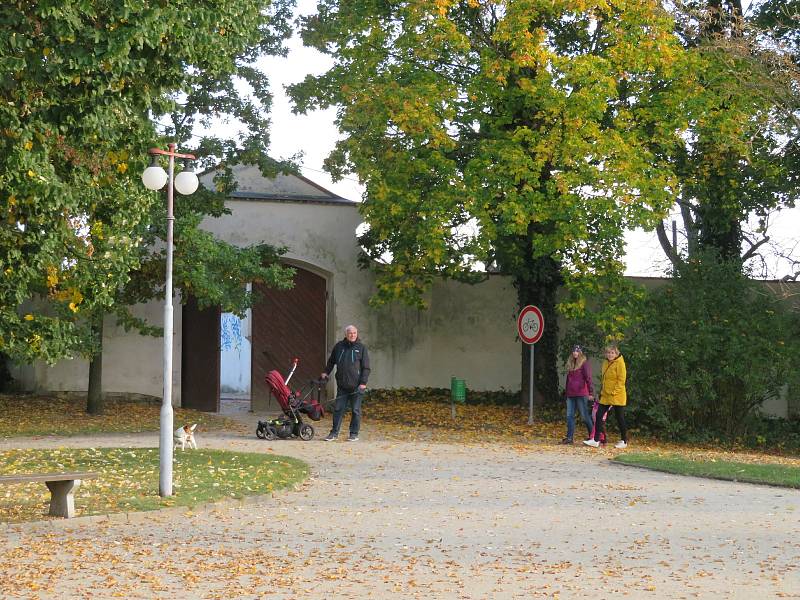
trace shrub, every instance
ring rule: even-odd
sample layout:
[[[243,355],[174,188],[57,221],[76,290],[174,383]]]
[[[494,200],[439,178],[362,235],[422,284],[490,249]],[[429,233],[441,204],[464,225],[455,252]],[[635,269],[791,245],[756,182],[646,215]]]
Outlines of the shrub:
[[[632,400],[630,412],[632,422],[654,432],[678,438],[723,438],[731,441],[748,435],[748,428],[762,428],[759,410],[765,401],[777,397],[796,374],[798,351],[798,318],[782,300],[758,283],[741,274],[738,266],[710,260],[689,263],[666,285],[649,293],[643,302],[639,321],[626,338],[623,353],[628,361],[628,392]]]
[[[364,402],[373,403],[387,403],[391,402],[412,403],[432,402],[433,403],[450,404],[450,390],[446,388],[433,388],[422,387],[418,388],[375,388],[369,390]],[[466,404],[479,406],[520,407],[520,393],[502,389],[493,391],[480,391],[467,389],[466,396]],[[548,422],[563,420],[564,406],[560,401],[557,405],[547,404],[538,405],[535,409],[536,419]],[[527,409],[527,402],[523,408]]]

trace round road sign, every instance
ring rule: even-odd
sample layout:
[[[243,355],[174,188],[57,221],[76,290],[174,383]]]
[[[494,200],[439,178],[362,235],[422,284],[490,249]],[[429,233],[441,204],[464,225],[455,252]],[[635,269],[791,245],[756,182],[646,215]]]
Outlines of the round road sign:
[[[543,333],[544,327],[544,321],[542,313],[537,306],[528,305],[521,310],[517,320],[518,334],[523,343],[530,344],[534,344],[539,341]]]

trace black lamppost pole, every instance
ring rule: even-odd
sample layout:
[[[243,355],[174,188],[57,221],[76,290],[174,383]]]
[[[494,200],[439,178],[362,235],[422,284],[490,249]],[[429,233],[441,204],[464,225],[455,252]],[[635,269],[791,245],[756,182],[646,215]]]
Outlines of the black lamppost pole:
[[[148,152],[152,157],[152,164],[144,172],[141,178],[146,188],[159,191],[167,183],[167,216],[164,321],[163,376],[163,396],[160,417],[159,470],[159,493],[161,497],[172,496],[172,467],[173,453],[172,434],[173,424],[172,389],[173,321],[173,285],[172,281],[173,259],[174,189],[184,195],[189,195],[197,189],[199,183],[196,175],[187,168],[174,178],[174,168],[175,158],[194,160],[196,156],[176,152],[176,144],[170,143],[167,151],[152,147]],[[157,163],[157,156],[166,156],[170,159],[167,174]]]

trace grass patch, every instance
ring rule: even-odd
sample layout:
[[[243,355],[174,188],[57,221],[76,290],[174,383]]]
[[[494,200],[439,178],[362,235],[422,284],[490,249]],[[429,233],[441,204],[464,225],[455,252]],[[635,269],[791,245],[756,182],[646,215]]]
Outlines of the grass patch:
[[[308,476],[308,465],[297,459],[269,454],[220,451],[216,450],[178,451],[174,454],[172,497],[162,498],[158,495],[159,475],[159,453],[157,448],[99,448],[73,449],[59,448],[53,450],[33,449],[0,451],[0,476],[27,473],[71,471],[97,471],[101,475],[96,479],[84,481],[75,494],[76,514],[91,515],[153,510],[173,506],[193,506],[226,498],[235,498],[266,493],[296,485]],[[15,522],[44,519],[48,512],[50,495],[45,485],[38,482],[0,487],[0,522]]]
[[[800,489],[800,467],[777,464],[757,464],[705,458],[692,458],[671,454],[649,453],[625,453],[617,455],[614,459],[618,463],[642,467],[675,474],[743,482],[773,485]]]
[[[53,435],[77,435],[97,433],[131,433],[159,431],[160,404],[156,402],[140,401],[110,400],[105,403],[104,414],[95,416],[86,414],[86,400],[29,395],[0,395],[0,437],[44,436]],[[198,430],[235,429],[238,425],[232,420],[212,414],[188,409],[174,408],[174,422],[176,428],[184,423],[198,423]]]

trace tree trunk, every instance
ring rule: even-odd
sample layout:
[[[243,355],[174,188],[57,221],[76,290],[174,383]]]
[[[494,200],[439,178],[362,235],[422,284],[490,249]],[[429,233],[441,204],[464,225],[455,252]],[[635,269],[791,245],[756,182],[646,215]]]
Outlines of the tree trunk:
[[[515,286],[518,292],[519,309],[529,304],[537,306],[542,312],[544,319],[544,331],[540,340],[534,346],[534,403],[551,402],[558,402],[558,325],[556,307],[556,293],[562,281],[559,264],[550,257],[531,259],[531,265],[527,278],[515,277]],[[530,350],[526,344],[521,344],[521,365],[522,369],[521,402],[526,407],[529,401],[530,369]]]
[[[92,329],[97,344],[95,352],[90,359],[89,372],[89,379],[87,397],[87,413],[97,415],[103,413],[102,378],[102,360],[103,338],[103,315],[101,311],[100,317],[93,317]]]
[[[742,254],[742,234],[741,223],[742,215],[740,206],[734,205],[728,200],[723,176],[710,176],[706,184],[707,188],[707,197],[700,201],[696,209],[699,226],[698,245],[699,249],[714,251],[722,261],[741,262]]]
[[[4,353],[0,352],[0,392],[7,392],[11,390],[13,386],[13,379],[8,368],[9,360],[8,356]]]

